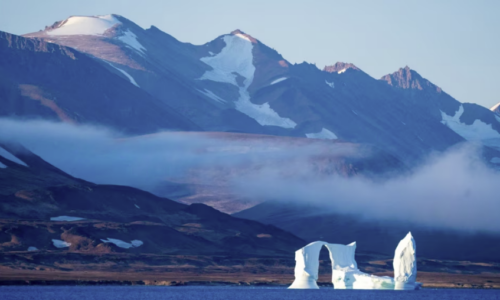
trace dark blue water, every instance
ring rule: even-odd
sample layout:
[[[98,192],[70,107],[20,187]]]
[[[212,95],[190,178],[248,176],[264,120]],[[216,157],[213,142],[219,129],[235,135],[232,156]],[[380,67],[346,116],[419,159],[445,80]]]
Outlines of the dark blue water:
[[[500,290],[444,289],[409,291],[374,291],[352,290],[335,290],[328,288],[317,290],[288,290],[284,288],[236,287],[181,287],[109,286],[92,287],[86,286],[45,286],[41,287],[33,286],[0,287],[0,299],[17,300],[111,300],[168,300],[172,299],[187,300],[209,300],[213,299],[232,300],[271,300],[275,299],[292,300],[299,300],[319,299],[323,300],[334,299],[355,299],[368,300],[385,299],[389,300],[422,299],[430,300],[435,299],[463,300],[486,299],[500,299]]]

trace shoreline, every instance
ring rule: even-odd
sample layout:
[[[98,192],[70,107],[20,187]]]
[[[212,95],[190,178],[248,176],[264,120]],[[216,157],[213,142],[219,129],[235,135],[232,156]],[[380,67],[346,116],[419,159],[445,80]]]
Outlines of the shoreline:
[[[101,274],[94,277],[95,274],[87,274],[88,276],[82,276],[78,274],[68,274],[64,279],[59,276],[50,276],[59,274],[43,274],[46,276],[33,276],[33,274],[22,279],[22,274],[16,274],[9,278],[9,274],[2,273],[0,276],[0,286],[170,286],[174,287],[197,286],[201,286],[268,287],[288,287],[293,279],[293,275],[282,276],[285,274],[262,274],[265,276],[253,274],[168,274],[172,276],[165,276],[165,274],[140,274],[136,273],[124,274]],[[422,289],[500,289],[500,274],[478,274],[474,275],[431,273],[424,273],[417,280],[423,283]],[[329,279],[327,274],[321,274],[318,283],[319,287],[333,287],[330,281],[324,279]],[[122,277],[133,277],[128,280]],[[272,280],[271,277],[277,277]]]

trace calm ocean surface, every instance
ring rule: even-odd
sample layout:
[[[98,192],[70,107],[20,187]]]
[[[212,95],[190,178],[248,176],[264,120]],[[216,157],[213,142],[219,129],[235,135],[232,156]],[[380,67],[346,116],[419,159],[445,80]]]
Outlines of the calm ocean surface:
[[[0,299],[17,300],[57,300],[61,299],[74,300],[98,300],[103,299],[110,300],[114,299],[127,300],[159,300],[172,299],[195,300],[228,299],[256,300],[263,299],[267,300],[280,299],[288,300],[329,299],[385,299],[389,300],[420,299],[430,300],[435,299],[471,300],[476,299],[500,299],[500,290],[480,290],[446,289],[410,291],[382,291],[336,290],[325,288],[318,290],[288,290],[284,288],[244,287],[181,287],[129,286],[102,286],[96,287],[88,286],[3,286],[0,289]]]

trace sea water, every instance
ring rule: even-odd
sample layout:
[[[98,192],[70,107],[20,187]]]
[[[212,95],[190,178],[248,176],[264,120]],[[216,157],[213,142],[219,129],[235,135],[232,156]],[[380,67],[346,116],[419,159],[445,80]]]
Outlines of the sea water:
[[[376,291],[364,290],[334,290],[330,288],[322,288],[318,290],[288,290],[283,287],[238,287],[206,286],[165,287],[153,286],[2,286],[0,290],[0,299],[17,300],[111,300],[171,300],[210,300],[214,299],[229,300],[266,300],[281,299],[285,300],[334,299],[350,299],[371,300],[382,299],[387,300],[424,299],[428,300],[439,299],[459,300],[490,299],[500,299],[500,290],[458,289],[426,289],[415,291],[386,291],[380,290]]]

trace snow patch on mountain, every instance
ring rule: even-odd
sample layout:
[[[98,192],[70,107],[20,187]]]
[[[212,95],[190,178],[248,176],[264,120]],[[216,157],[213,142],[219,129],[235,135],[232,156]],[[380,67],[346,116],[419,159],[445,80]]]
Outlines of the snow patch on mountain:
[[[338,139],[337,135],[327,129],[323,128],[322,129],[320,132],[314,133],[306,133],[306,136],[309,138],[322,139]]]
[[[348,68],[345,68],[343,69],[339,71],[338,70],[338,74],[340,74],[344,73],[347,69]]]
[[[7,166],[6,166],[0,162],[0,168],[7,168]]]
[[[138,247],[144,244],[143,243],[141,240],[132,240],[131,243],[134,247]]]
[[[142,44],[141,45],[137,39],[137,37],[134,33],[129,30],[128,30],[124,32],[122,36],[118,37],[118,39],[124,43],[129,47],[135,50],[141,54],[142,55],[146,54],[145,53],[146,49]]]
[[[104,15],[102,16],[73,16],[62,22],[60,26],[54,29],[47,32],[48,35],[58,35],[56,36],[65,35],[103,35],[105,31],[120,23],[114,16],[110,15]]]
[[[199,91],[208,97],[218,102],[222,103],[226,103],[226,101],[215,94],[211,91],[207,89],[203,89],[205,90],[197,90]]]
[[[243,39],[235,35],[227,35],[222,38],[226,44],[226,45],[221,52],[214,56],[204,57],[200,59],[202,61],[213,68],[213,69],[204,73],[200,79],[203,80],[210,80],[218,82],[229,83],[238,86],[236,79],[238,77],[233,73],[237,73],[245,78],[244,83],[245,87],[249,86],[253,80],[255,69],[253,62],[252,50],[253,46],[247,39]]]
[[[57,248],[65,248],[70,246],[72,244],[61,240],[56,239],[52,239],[53,245]]]
[[[281,77],[283,78],[279,78],[271,82],[270,85],[274,85],[275,84],[283,81],[289,78],[285,77]]]
[[[27,164],[0,146],[0,156],[3,156],[4,158],[9,160],[15,163],[22,165],[26,167],[30,167]]]
[[[140,87],[135,80],[130,74],[123,70],[113,65],[112,63],[108,62],[107,63],[114,68],[119,71],[125,76],[126,76],[129,81],[134,85],[138,87]]]
[[[226,45],[217,55],[201,58],[200,60],[212,67],[212,70],[205,72],[200,78],[200,80],[209,80],[231,84],[239,88],[240,97],[234,104],[236,109],[256,120],[259,124],[264,125],[278,126],[286,128],[294,128],[297,124],[290,119],[280,117],[278,113],[273,110],[267,102],[261,105],[254,104],[250,100],[250,96],[248,92],[248,88],[253,81],[255,70],[253,63],[253,45],[250,39],[244,35],[239,33],[234,35],[227,35],[222,38]],[[244,78],[243,86],[239,86],[236,80],[238,74]]]
[[[332,88],[334,88],[334,82],[329,82],[326,80],[325,79],[325,83]]]
[[[34,247],[35,246],[30,246],[29,248],[28,246],[28,251],[38,251],[38,248]]]
[[[492,111],[498,113],[500,112],[500,103],[497,104],[489,109]]]
[[[51,217],[50,220],[53,221],[75,221],[84,220],[84,218],[68,216],[60,216],[56,217]]]
[[[500,133],[492,128],[491,124],[487,124],[477,119],[470,125],[465,124],[460,122],[460,116],[464,113],[464,109],[462,104],[459,109],[454,116],[450,116],[445,113],[441,111],[442,117],[441,123],[447,126],[461,136],[467,140],[472,141],[477,141],[481,140],[488,139],[500,138]]]
[[[118,239],[109,238],[107,239],[101,239],[102,242],[107,243],[112,243],[121,248],[128,249],[134,247],[138,247],[144,244],[143,243],[143,242],[139,240],[134,240],[129,243],[123,241]]]
[[[136,204],[133,205],[138,209],[140,209],[140,207]]]
[[[239,38],[243,39],[251,43],[251,40],[246,36],[240,33],[236,33],[238,34],[233,35]]]

